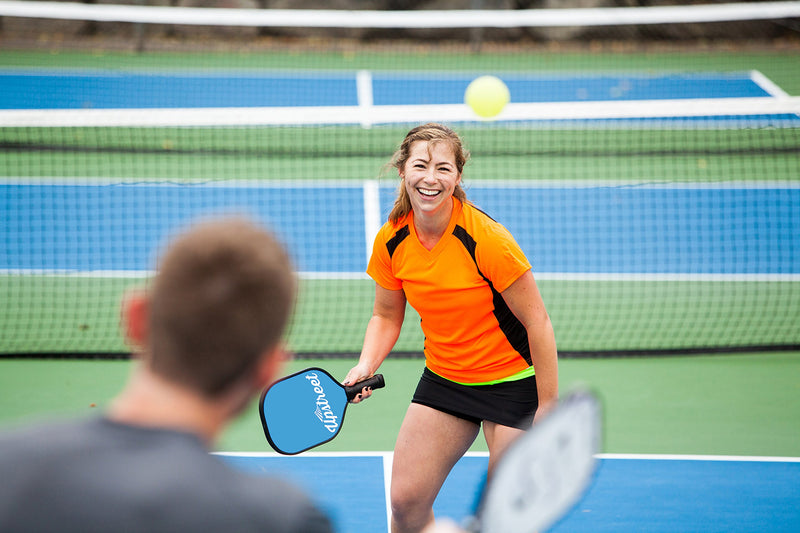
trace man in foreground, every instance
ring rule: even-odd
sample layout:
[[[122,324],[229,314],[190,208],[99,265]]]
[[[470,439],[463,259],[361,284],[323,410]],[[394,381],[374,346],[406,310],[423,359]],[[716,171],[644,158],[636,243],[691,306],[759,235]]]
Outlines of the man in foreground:
[[[269,531],[273,533],[328,533],[332,529],[326,517],[297,489],[273,478],[251,476],[230,467],[209,452],[216,438],[265,386],[278,376],[285,358],[281,339],[295,299],[296,278],[285,250],[271,234],[242,219],[206,221],[178,237],[163,254],[158,273],[146,291],[128,296],[123,304],[123,326],[137,357],[128,383],[102,417],[32,427],[0,435],[0,530],[45,532],[140,531]]]

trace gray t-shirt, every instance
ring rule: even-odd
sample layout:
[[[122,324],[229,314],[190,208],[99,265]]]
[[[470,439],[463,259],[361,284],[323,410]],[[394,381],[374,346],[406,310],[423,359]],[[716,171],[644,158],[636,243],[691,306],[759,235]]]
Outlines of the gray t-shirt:
[[[208,452],[199,438],[187,433],[122,425],[103,417],[78,421],[43,425],[0,434],[0,531],[73,532],[216,532],[329,533],[333,530],[327,518],[303,493],[288,483],[268,476],[255,476],[236,470]]]

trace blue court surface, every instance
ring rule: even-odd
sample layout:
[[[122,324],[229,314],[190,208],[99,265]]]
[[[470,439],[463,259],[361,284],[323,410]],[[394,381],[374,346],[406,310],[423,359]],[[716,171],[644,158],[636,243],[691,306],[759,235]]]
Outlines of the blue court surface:
[[[700,532],[771,532],[800,532],[800,459],[730,457],[648,456],[601,456],[595,478],[584,497],[551,531],[555,533]],[[332,517],[339,533],[388,532],[388,514],[387,491],[391,454],[309,454],[292,457],[263,454],[223,454],[223,459],[249,472],[282,476],[302,486]],[[446,481],[434,507],[437,518],[449,518],[459,522],[472,514],[482,486],[488,459],[484,452],[465,455]]]
[[[510,230],[534,265],[534,271],[542,273],[701,274],[758,274],[777,275],[800,274],[800,186],[789,184],[776,185],[580,186],[508,186],[471,184],[469,191],[471,200]],[[154,253],[174,231],[200,216],[235,212],[248,214],[274,228],[288,244],[300,271],[311,273],[363,273],[366,269],[369,233],[366,220],[385,220],[395,195],[394,188],[381,188],[373,206],[365,198],[365,187],[360,183],[333,186],[317,185],[297,186],[253,183],[193,185],[100,183],[82,185],[0,182],[0,270],[37,271],[146,271],[154,267]]]
[[[370,94],[373,105],[419,105],[463,103],[465,89],[475,74],[449,74],[436,72],[436,76],[410,73],[368,73],[368,82],[359,87],[357,72],[332,73],[323,71],[305,74],[265,72],[178,73],[116,72],[27,69],[0,69],[0,109],[71,109],[247,107],[276,106],[352,106],[360,104],[359,95]],[[513,102],[552,102],[711,98],[774,97],[776,88],[757,72],[726,73],[583,75],[567,74],[561,75],[501,74],[511,93]]]

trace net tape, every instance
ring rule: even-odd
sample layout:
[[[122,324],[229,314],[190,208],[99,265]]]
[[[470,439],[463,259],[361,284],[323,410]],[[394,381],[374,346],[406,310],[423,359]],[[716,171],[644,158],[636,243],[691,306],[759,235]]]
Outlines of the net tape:
[[[197,25],[262,27],[387,28],[409,27],[418,28],[491,28],[594,26],[696,22],[713,22],[794,18],[800,16],[800,1],[674,6],[565,9],[485,10],[372,11],[344,10],[240,9],[115,5],[45,2],[0,1],[0,16],[80,20]]]

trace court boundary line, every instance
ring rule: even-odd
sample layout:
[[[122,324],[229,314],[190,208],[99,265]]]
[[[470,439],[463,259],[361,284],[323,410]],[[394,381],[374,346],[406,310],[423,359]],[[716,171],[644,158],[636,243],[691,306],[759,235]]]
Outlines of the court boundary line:
[[[0,110],[0,122],[6,127],[70,127],[78,125],[85,127],[163,127],[329,125],[360,125],[367,121],[370,125],[387,124],[415,124],[433,121],[461,123],[536,121],[570,122],[599,121],[614,119],[608,126],[628,126],[631,120],[645,119],[644,124],[652,124],[647,119],[712,117],[740,117],[770,115],[800,115],[800,97],[790,96],[783,98],[762,96],[756,97],[661,99],[613,101],[510,102],[495,118],[482,120],[465,104],[384,105],[367,107],[358,105],[344,106],[291,106],[237,107],[89,109],[20,109]],[[715,129],[726,126],[715,123]],[[664,127],[675,127],[665,123]]]
[[[0,63],[0,76],[9,75],[16,76],[107,77],[112,78],[120,75],[149,76],[174,74],[178,77],[213,78],[239,77],[255,79],[286,78],[315,79],[320,74],[343,80],[351,79],[361,70],[373,77],[401,77],[405,79],[417,79],[422,78],[434,80],[460,81],[476,75],[472,69],[439,72],[433,77],[430,70],[412,68],[404,69],[376,68],[365,69],[351,68],[323,68],[308,70],[300,70],[289,67],[270,68],[267,76],[262,68],[239,66],[233,68],[215,67],[208,69],[200,67],[167,67],[150,70],[146,67],[128,66],[111,74],[107,68],[82,66],[34,65],[20,66]],[[664,77],[679,77],[690,80],[705,79],[716,81],[754,81],[751,73],[760,71],[746,68],[727,70],[701,70],[689,71],[666,67],[655,71],[637,69],[615,68],[593,70],[588,69],[575,72],[552,69],[539,69],[532,71],[507,69],[495,71],[511,81],[527,81],[604,78],[623,77],[639,80],[648,80]]]
[[[716,455],[694,454],[683,455],[681,454],[635,454],[613,453],[600,453],[595,456],[599,459],[622,460],[648,460],[671,461],[681,460],[686,461],[708,461],[731,462],[753,462],[800,463],[800,457],[782,456],[757,456],[735,455]]]
[[[393,452],[386,452],[382,459],[384,479],[384,489],[386,509],[387,529],[391,530],[391,519],[392,515],[391,500],[391,485],[393,465]]]
[[[372,124],[369,118],[370,112],[373,106],[374,101],[373,94],[373,84],[371,71],[365,69],[357,71],[355,77],[356,81],[357,103],[360,110],[361,108],[361,119],[360,124],[362,128],[369,129]]]
[[[380,191],[387,190],[396,190],[396,184],[389,185],[387,180],[377,179],[329,180],[271,180],[245,179],[223,180],[195,180],[177,181],[167,178],[159,178],[123,177],[119,178],[70,176],[62,178],[55,178],[51,176],[9,176],[0,178],[0,186],[85,187],[117,186],[124,187],[196,187],[219,188],[306,189],[363,189],[368,186],[375,187]],[[703,190],[800,189],[800,181],[750,180],[715,182],[678,181],[672,182],[656,182],[645,180],[610,180],[606,179],[588,180],[556,180],[504,179],[492,180],[467,178],[463,185],[468,192],[472,187],[484,188],[563,189],[637,188],[641,189],[666,190],[678,189]]]
[[[758,86],[766,91],[772,97],[780,99],[788,98],[791,96],[768,77],[758,70],[750,70],[750,79]]]
[[[380,193],[380,184],[378,180],[365,180],[362,185],[363,189],[364,217],[366,248],[366,262],[368,263],[372,255],[374,241],[382,225],[381,218]]]
[[[800,457],[786,456],[767,456],[700,454],[660,454],[638,453],[610,453],[602,452],[594,455],[595,459],[608,460],[644,460],[667,461],[697,461],[742,462],[789,463],[800,463]],[[258,452],[214,451],[212,455],[239,457],[268,458],[272,457],[297,458],[307,457],[312,458],[337,458],[380,457],[385,460],[394,456],[392,451],[335,452],[316,451],[289,456],[280,454],[276,452]],[[489,458],[489,451],[467,451],[463,457],[472,458]]]
[[[800,282],[800,273],[787,273],[765,274],[747,273],[725,274],[656,273],[575,273],[533,272],[537,280],[548,281],[634,282]],[[154,270],[102,270],[92,271],[33,269],[0,269],[0,276],[31,276],[108,279],[145,279],[156,275]],[[362,280],[371,280],[370,276],[364,272],[298,272],[301,280],[337,281]]]

